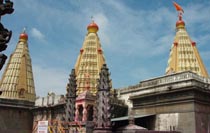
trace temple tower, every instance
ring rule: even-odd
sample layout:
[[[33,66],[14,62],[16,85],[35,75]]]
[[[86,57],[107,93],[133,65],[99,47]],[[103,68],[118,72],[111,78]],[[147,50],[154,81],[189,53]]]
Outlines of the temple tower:
[[[94,115],[95,114],[94,118],[95,124],[94,133],[109,133],[113,132],[111,130],[111,101],[110,103],[111,95],[111,82],[110,77],[109,79],[110,74],[108,70],[109,70],[106,65],[105,63],[101,69],[99,83],[97,89],[98,87],[97,98],[96,104],[95,111]]]
[[[101,45],[97,32],[99,28],[97,24],[93,21],[87,26],[88,33],[85,37],[85,39],[76,63],[75,65],[75,69],[77,84],[77,93],[78,95],[85,91],[85,87],[87,79],[85,78],[88,78],[84,75],[89,75],[90,87],[89,92],[95,95],[96,95],[97,89],[96,90],[97,83],[97,79],[99,79],[99,76],[100,70],[102,66],[105,62],[105,57],[104,59],[103,51],[101,47]]]
[[[18,43],[15,50],[11,55],[5,70],[2,77],[0,85],[0,90],[2,94],[1,93],[0,98],[9,99],[23,100],[25,101],[34,102],[36,97],[35,92],[34,82],[32,69],[31,60],[29,53],[28,46],[28,35],[24,32],[20,34]]]
[[[188,34],[185,27],[185,23],[182,19],[183,10],[180,6],[175,3],[174,4],[176,8],[178,12],[179,11],[178,17],[178,21],[176,23],[176,33],[173,44],[172,44],[169,58],[168,63],[168,65],[166,69],[166,74],[175,73],[177,72],[188,71],[188,70],[198,74],[199,75],[206,77],[208,77],[208,74],[206,69],[199,54],[198,50],[196,47],[196,42],[193,41]]]
[[[75,113],[75,109],[76,93],[76,78],[75,71],[76,70],[72,69],[69,80],[69,83],[67,85],[66,103],[65,114],[66,114],[65,119],[66,122],[70,122],[74,121]]]

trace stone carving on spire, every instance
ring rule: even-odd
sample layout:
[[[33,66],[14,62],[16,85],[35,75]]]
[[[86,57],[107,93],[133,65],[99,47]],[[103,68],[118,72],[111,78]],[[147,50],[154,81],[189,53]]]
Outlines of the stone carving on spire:
[[[75,113],[75,109],[76,93],[76,89],[77,85],[76,84],[76,80],[75,69],[72,69],[70,76],[69,83],[67,85],[66,103],[65,114],[66,112],[66,118],[65,116],[66,122],[70,122],[74,121]]]
[[[2,16],[6,14],[10,14],[13,13],[14,9],[13,8],[13,2],[9,0],[5,0],[5,3],[4,0],[0,0],[0,16]]]
[[[7,44],[9,42],[12,35],[12,31],[10,31],[4,27],[2,23],[0,21],[0,52],[4,51],[7,47],[6,43]],[[0,0],[0,18],[1,20],[1,16],[6,15],[4,14],[9,14],[13,13],[14,9],[13,8],[13,2],[12,2],[9,0],[5,0],[5,3],[4,0]],[[3,66],[7,58],[7,56],[1,53],[0,54],[0,71]]]
[[[95,111],[94,115],[95,115],[94,119],[95,125],[94,133],[98,133],[103,131],[104,132],[108,133],[109,132],[111,133],[111,106],[110,99],[111,93],[110,95],[111,85],[111,80],[109,79],[110,73],[109,74],[108,69],[106,65],[107,64],[104,64],[101,69],[100,76],[100,80],[99,78],[97,89],[98,89],[97,96],[96,107],[94,111]]]

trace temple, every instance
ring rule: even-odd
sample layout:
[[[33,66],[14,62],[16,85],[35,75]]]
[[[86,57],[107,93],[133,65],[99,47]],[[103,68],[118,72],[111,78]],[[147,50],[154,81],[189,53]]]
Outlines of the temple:
[[[179,5],[174,2],[175,7],[178,12],[178,19],[176,23],[176,33],[174,40],[171,38],[172,45],[165,74],[161,76],[143,80],[137,84],[122,88],[114,89],[112,87],[111,75],[103,53],[98,35],[99,27],[93,20],[87,27],[87,32],[81,49],[74,68],[71,70],[66,87],[66,95],[57,95],[53,92],[49,92],[46,97],[36,97],[31,60],[28,48],[28,36],[24,30],[20,35],[16,48],[11,55],[1,79],[0,86],[0,132],[17,133],[35,133],[39,132],[60,133],[73,133],[77,132],[84,133],[137,133],[209,133],[210,129],[210,78],[203,62],[196,47],[196,43],[191,39],[186,30],[185,23],[182,18],[183,10]]]
[[[187,32],[185,27],[185,23],[182,19],[183,9],[178,4],[174,3],[175,6],[179,14],[178,16],[178,20],[176,23],[176,34],[170,52],[170,56],[168,62],[168,66],[166,69],[166,75],[152,78],[147,80],[140,81],[138,84],[123,88],[118,90],[120,95],[119,98],[125,100],[130,109],[134,110],[134,117],[136,117],[136,122],[141,126],[150,130],[163,131],[179,131],[182,133],[205,133],[209,132],[209,128],[210,104],[210,99],[208,98],[210,95],[210,79],[198,51],[196,47],[196,43],[190,38]],[[114,121],[119,124],[122,119],[119,118]]]
[[[24,31],[19,35],[19,40],[16,47],[14,51],[11,55],[6,66],[3,74],[2,77],[0,85],[0,92],[1,90],[0,97],[0,132],[22,133],[25,132],[29,133],[32,131],[33,119],[31,108],[33,108],[35,104],[36,97],[35,90],[33,75],[31,60],[28,47],[28,36],[24,29]]]
[[[22,100],[26,101],[35,102],[36,97],[35,90],[33,75],[31,60],[28,48],[28,36],[24,29],[23,33],[20,34],[18,43],[14,52],[12,53],[8,62],[5,70],[2,77],[0,85],[0,90],[2,93],[0,96],[0,98],[9,99],[13,99]]]
[[[89,79],[90,85],[90,89],[89,89],[92,94],[96,95],[97,90],[96,85],[97,87],[97,80],[99,77],[100,70],[102,66],[105,62],[105,59],[103,54],[103,50],[102,50],[100,41],[98,36],[97,33],[99,29],[98,25],[93,21],[87,26],[88,33],[85,37],[85,39],[82,48],[80,49],[80,53],[77,60],[75,65],[75,69],[77,84],[77,94],[79,94],[85,91],[85,88],[87,76],[87,74]]]
[[[196,47],[196,42],[193,41],[188,34],[185,27],[185,23],[182,19],[182,12],[179,12],[178,16],[178,20],[176,23],[176,34],[174,38],[174,41],[171,47],[170,54],[168,61],[168,65],[166,69],[166,74],[174,73],[179,72],[188,71],[188,70],[198,74],[199,75],[206,77],[208,77],[208,74],[206,69],[203,63],[198,51]]]
[[[66,131],[73,132],[79,131],[84,133],[86,132],[90,133],[94,131],[94,117],[99,121],[103,119],[99,124],[104,126],[97,126],[97,132],[103,131],[107,131],[112,132],[111,123],[111,118],[115,118],[117,117],[126,115],[128,107],[123,100],[118,100],[116,92],[112,90],[112,85],[110,77],[103,53],[98,35],[97,34],[99,27],[93,20],[87,27],[87,33],[85,39],[74,68],[72,70],[70,76],[69,81],[66,88],[67,92],[66,97],[57,96],[53,93],[49,93],[47,97],[43,98],[36,99],[36,106],[32,109],[34,119],[33,128],[33,132],[38,132],[38,121],[44,121],[48,120],[50,126],[50,131],[55,132],[57,130],[61,131],[58,126],[56,129],[51,127],[56,126],[54,120],[59,125],[64,125]],[[110,107],[102,110],[98,108],[103,106]],[[109,119],[110,126],[105,126],[108,122],[107,119]],[[104,93],[104,86],[107,89]],[[105,78],[100,76],[101,75],[105,75]],[[97,114],[96,110],[100,110]],[[57,99],[54,97],[60,97]],[[62,126],[59,127],[63,128]]]

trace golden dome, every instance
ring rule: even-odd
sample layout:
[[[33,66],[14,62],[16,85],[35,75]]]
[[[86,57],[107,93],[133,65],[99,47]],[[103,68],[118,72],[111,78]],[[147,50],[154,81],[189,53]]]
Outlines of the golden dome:
[[[98,25],[93,21],[94,22],[90,23],[87,27],[88,33],[96,33],[99,29]]]
[[[21,33],[19,37],[19,39],[28,40],[28,35],[24,32],[25,33]]]
[[[179,19],[176,23],[176,28],[184,28],[185,27],[185,23],[182,19],[182,16],[180,14]]]

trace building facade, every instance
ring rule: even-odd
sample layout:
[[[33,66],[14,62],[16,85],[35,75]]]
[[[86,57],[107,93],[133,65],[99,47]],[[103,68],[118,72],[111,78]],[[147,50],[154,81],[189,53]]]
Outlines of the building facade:
[[[28,35],[24,32],[20,34],[18,43],[17,44],[16,48],[12,54],[11,55],[1,79],[0,86],[0,117],[1,121],[0,132],[14,133],[31,133],[32,126],[33,120],[33,115],[31,111],[31,110],[34,106],[36,98],[34,82],[33,78],[33,74],[30,55],[29,53],[27,39],[28,41]]]

